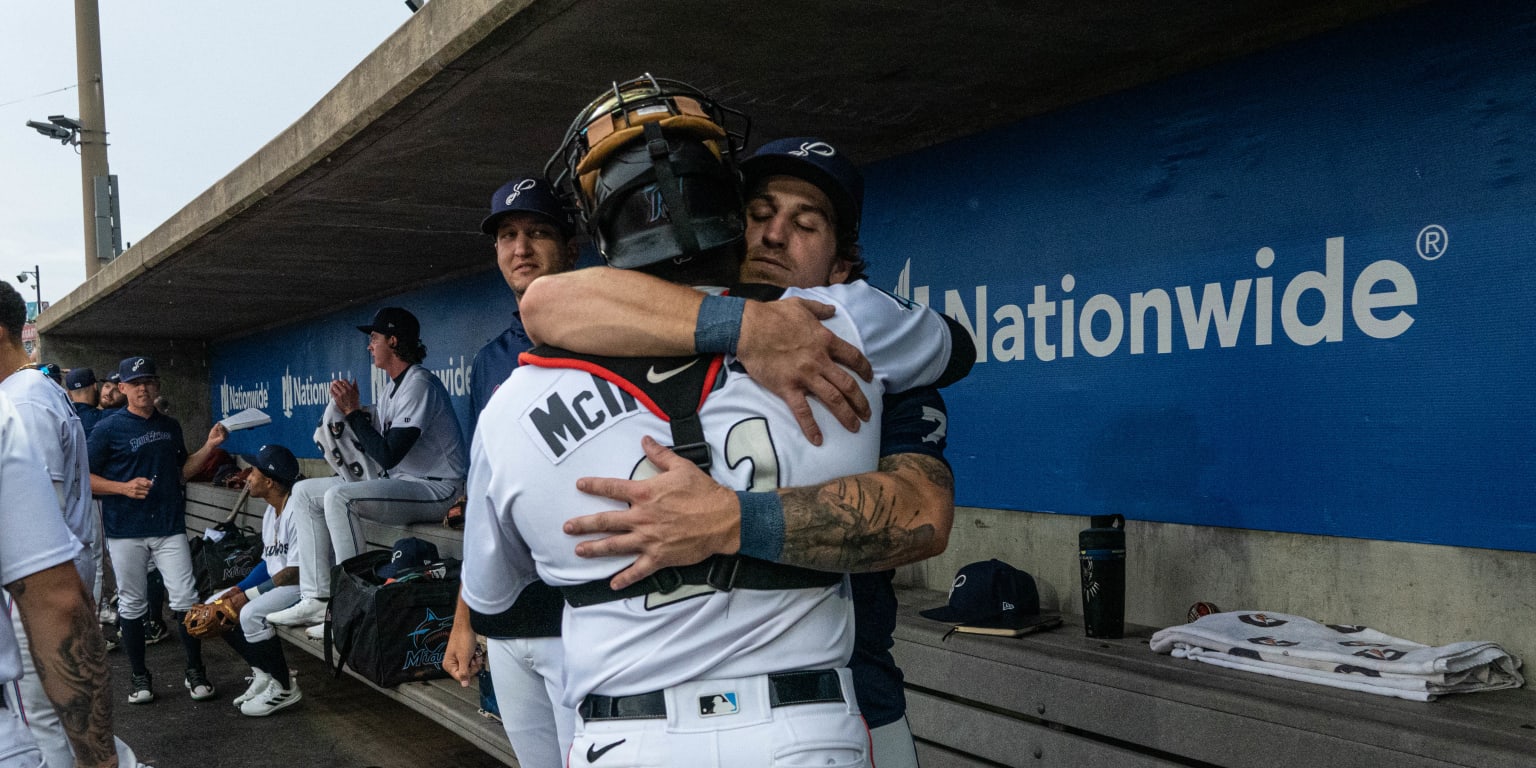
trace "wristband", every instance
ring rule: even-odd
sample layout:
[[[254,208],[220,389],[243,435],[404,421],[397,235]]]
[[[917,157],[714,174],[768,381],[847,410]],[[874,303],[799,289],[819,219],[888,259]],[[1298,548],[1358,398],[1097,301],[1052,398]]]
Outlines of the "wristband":
[[[254,599],[262,593],[262,589],[261,586],[254,586],[245,590],[245,597],[249,600]]]
[[[695,350],[702,354],[735,354],[741,331],[742,321],[746,300],[739,297],[706,295],[699,308],[695,330]]]
[[[785,534],[785,523],[782,502],[777,492],[759,492],[753,493],[737,491],[741,509],[740,542],[740,554],[776,563],[782,554]]]

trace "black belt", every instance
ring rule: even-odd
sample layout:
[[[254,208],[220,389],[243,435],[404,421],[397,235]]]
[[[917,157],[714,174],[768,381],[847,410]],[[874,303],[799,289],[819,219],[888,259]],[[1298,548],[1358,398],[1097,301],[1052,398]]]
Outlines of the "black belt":
[[[612,590],[607,579],[559,588],[567,602],[575,608],[655,593],[668,594],[686,585],[708,585],[724,593],[734,589],[775,590],[817,588],[831,586],[841,581],[843,573],[819,571],[765,561],[741,555],[715,555],[699,563],[688,566],[665,568],[622,590]]]
[[[767,676],[769,684],[770,708],[803,704],[845,702],[839,674],[834,670],[807,671],[771,674]],[[587,695],[577,710],[584,721],[627,719],[661,719],[667,716],[664,691],[655,691],[638,695],[615,697],[593,694]]]

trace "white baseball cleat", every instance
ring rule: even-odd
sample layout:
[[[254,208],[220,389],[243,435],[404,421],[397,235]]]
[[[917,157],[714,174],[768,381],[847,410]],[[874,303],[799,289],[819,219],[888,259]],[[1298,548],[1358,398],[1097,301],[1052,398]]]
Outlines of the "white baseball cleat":
[[[309,626],[321,623],[325,620],[328,602],[314,598],[304,598],[294,605],[283,610],[274,612],[267,616],[267,621],[272,624],[288,626]]]
[[[318,641],[323,641],[324,637],[324,624],[322,623],[310,627],[305,630],[306,637]]]
[[[303,698],[295,679],[291,677],[289,686],[285,688],[275,679],[270,680],[266,689],[259,695],[241,705],[240,710],[246,716],[259,717],[266,716],[281,709],[297,703]]]
[[[234,706],[238,707],[263,693],[272,679],[271,675],[258,668],[252,667],[251,683],[244,692],[233,700]]]

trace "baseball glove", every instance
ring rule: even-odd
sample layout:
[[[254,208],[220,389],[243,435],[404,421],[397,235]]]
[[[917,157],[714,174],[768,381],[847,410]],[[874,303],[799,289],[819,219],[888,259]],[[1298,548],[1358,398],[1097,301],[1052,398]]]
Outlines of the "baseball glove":
[[[233,589],[230,595],[218,599],[210,603],[197,604],[187,611],[183,621],[189,635],[200,640],[220,636],[232,628],[238,625],[240,608],[247,602],[242,591]]]

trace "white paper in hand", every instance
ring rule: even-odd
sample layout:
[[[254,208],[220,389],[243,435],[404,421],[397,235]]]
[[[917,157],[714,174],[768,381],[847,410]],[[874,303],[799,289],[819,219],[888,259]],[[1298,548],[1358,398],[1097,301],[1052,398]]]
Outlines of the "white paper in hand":
[[[218,422],[231,432],[271,424],[271,417],[259,409],[255,408],[247,408]]]

